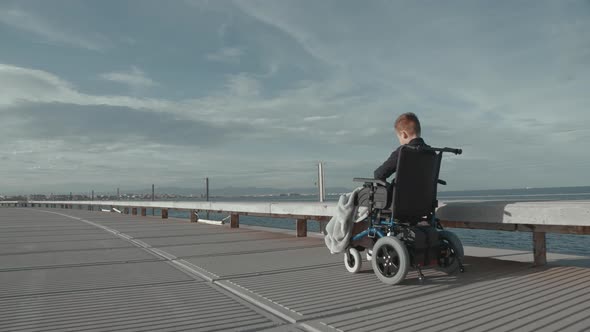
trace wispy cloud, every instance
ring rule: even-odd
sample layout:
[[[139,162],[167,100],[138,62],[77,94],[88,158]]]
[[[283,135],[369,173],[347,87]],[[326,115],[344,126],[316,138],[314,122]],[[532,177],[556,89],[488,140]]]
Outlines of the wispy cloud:
[[[240,97],[255,96],[259,95],[261,89],[260,84],[257,80],[251,77],[244,75],[231,75],[228,79],[227,83],[227,87],[230,92],[235,95]]]
[[[327,58],[321,53],[317,43],[317,39],[312,35],[307,32],[306,28],[301,26],[290,19],[289,15],[291,11],[293,3],[287,3],[279,4],[275,2],[247,1],[237,0],[233,2],[241,9],[244,14],[248,15],[254,19],[277,29],[297,42],[304,50],[317,59],[322,61],[326,64],[332,64],[336,59],[331,58]]]
[[[142,70],[135,66],[131,66],[131,70],[127,71],[114,72],[104,73],[99,76],[105,80],[116,82],[128,85],[134,88],[148,87],[152,87],[158,85],[155,81],[148,77],[146,75]]]
[[[225,47],[213,53],[207,54],[206,58],[211,61],[221,62],[228,63],[236,64],[240,62],[240,58],[244,52],[240,48],[232,47]]]
[[[105,47],[104,43],[99,41],[95,38],[91,38],[79,35],[55,24],[53,24],[34,14],[18,9],[12,9],[0,8],[0,23],[10,26],[17,29],[31,33],[40,37],[46,42],[50,43],[63,44],[95,51],[103,50]]]
[[[337,115],[331,115],[329,116],[315,116],[305,117],[304,116],[303,121],[309,122],[312,122],[324,120],[337,119],[341,117]]]
[[[12,158],[0,164],[0,184],[6,185],[3,175],[29,166],[40,174],[26,178],[29,183],[65,182],[72,164],[79,165],[80,180],[116,173],[121,183],[149,183],[153,177],[168,182],[214,174],[232,177],[219,180],[244,185],[303,183],[313,176],[314,160],[327,161],[329,184],[349,185],[351,177],[369,174],[397,145],[392,126],[397,114],[413,110],[422,118],[425,138],[430,144],[464,147],[465,154],[442,166],[453,189],[466,188],[578,184],[590,161],[573,143],[587,141],[590,72],[588,2],[539,1],[532,7],[523,3],[496,3],[492,6],[473,1],[454,6],[426,6],[418,2],[360,2],[342,0],[308,1],[196,1],[197,7],[175,2],[166,7],[143,5],[141,15],[114,15],[109,21],[88,19],[88,27],[67,28],[40,5],[25,8],[44,17],[2,11],[1,34],[9,37],[1,55],[4,62],[19,65],[0,65],[0,132],[11,140],[0,140],[0,158]],[[74,48],[34,45],[50,52],[33,54],[21,45],[31,40],[29,32],[50,43],[93,49],[79,42],[85,28],[118,36],[133,36],[137,43],[81,58]],[[55,8],[83,21],[88,6]],[[53,155],[63,155],[46,174],[35,166]],[[103,12],[120,12],[125,2],[97,2]],[[145,90],[135,95],[133,89],[105,89],[105,81]],[[279,171],[300,160],[301,165],[286,177]],[[29,151],[33,145],[33,153],[12,155],[1,151]],[[162,26],[153,27],[153,17],[162,18]],[[30,17],[44,24],[25,24]],[[141,67],[117,67],[123,64],[141,64]],[[208,45],[229,45],[224,48],[212,48]],[[49,141],[54,145],[34,147]],[[21,178],[12,187],[21,188]],[[277,171],[266,171],[270,163]]]

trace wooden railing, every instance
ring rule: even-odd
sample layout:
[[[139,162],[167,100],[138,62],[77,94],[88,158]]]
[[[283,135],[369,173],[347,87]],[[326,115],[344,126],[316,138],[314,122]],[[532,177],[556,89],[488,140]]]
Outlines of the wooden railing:
[[[590,234],[590,201],[541,201],[533,202],[487,201],[477,202],[461,202],[441,203],[437,211],[437,216],[444,227],[493,230],[532,232],[534,261],[536,265],[546,265],[546,233]],[[168,218],[168,209],[189,211],[191,221],[196,222],[196,212],[205,211],[231,214],[230,227],[238,228],[240,215],[293,219],[296,223],[296,233],[298,237],[307,236],[307,224],[309,220],[326,223],[336,212],[336,203],[296,202],[184,202],[162,201],[30,201],[23,204],[31,207],[62,208],[66,209],[77,208],[83,209],[106,208],[110,210],[116,208],[127,214],[146,216],[147,209],[161,209],[161,218]],[[23,203],[14,202],[18,205]]]
[[[18,204],[23,204],[24,207],[25,202],[13,201],[0,201],[0,207],[16,207],[20,205]]]

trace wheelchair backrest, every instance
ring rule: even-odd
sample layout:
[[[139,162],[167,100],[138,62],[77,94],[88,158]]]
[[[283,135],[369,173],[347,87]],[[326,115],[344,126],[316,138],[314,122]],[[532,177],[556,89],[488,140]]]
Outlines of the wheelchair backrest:
[[[442,156],[441,154],[427,148],[406,146],[402,146],[399,154],[392,200],[393,217],[402,220],[417,220],[424,216],[428,216],[436,207],[437,184]]]

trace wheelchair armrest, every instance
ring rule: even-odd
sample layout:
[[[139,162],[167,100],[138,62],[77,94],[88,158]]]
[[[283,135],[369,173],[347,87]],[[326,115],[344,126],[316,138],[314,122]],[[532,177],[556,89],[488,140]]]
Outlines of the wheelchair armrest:
[[[377,179],[367,178],[353,178],[354,183],[355,182],[359,182],[375,184],[386,186],[387,184],[385,181]]]
[[[447,185],[447,182],[443,180],[439,179],[437,179],[438,184],[445,185]]]

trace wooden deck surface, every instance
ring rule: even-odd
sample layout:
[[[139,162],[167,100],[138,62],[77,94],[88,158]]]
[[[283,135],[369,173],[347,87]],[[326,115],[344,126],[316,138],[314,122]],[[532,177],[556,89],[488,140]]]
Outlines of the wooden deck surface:
[[[585,261],[570,260],[569,267],[553,264],[540,268],[532,268],[530,263],[488,258],[484,249],[466,250],[466,273],[448,276],[433,270],[425,270],[427,280],[421,285],[413,271],[402,285],[388,286],[380,283],[365,261],[363,272],[353,275],[345,271],[341,255],[330,255],[321,238],[296,238],[290,234],[250,228],[231,229],[226,226],[203,225],[177,219],[166,219],[77,210],[2,208],[0,215],[0,331],[356,331],[590,331],[590,269]]]

